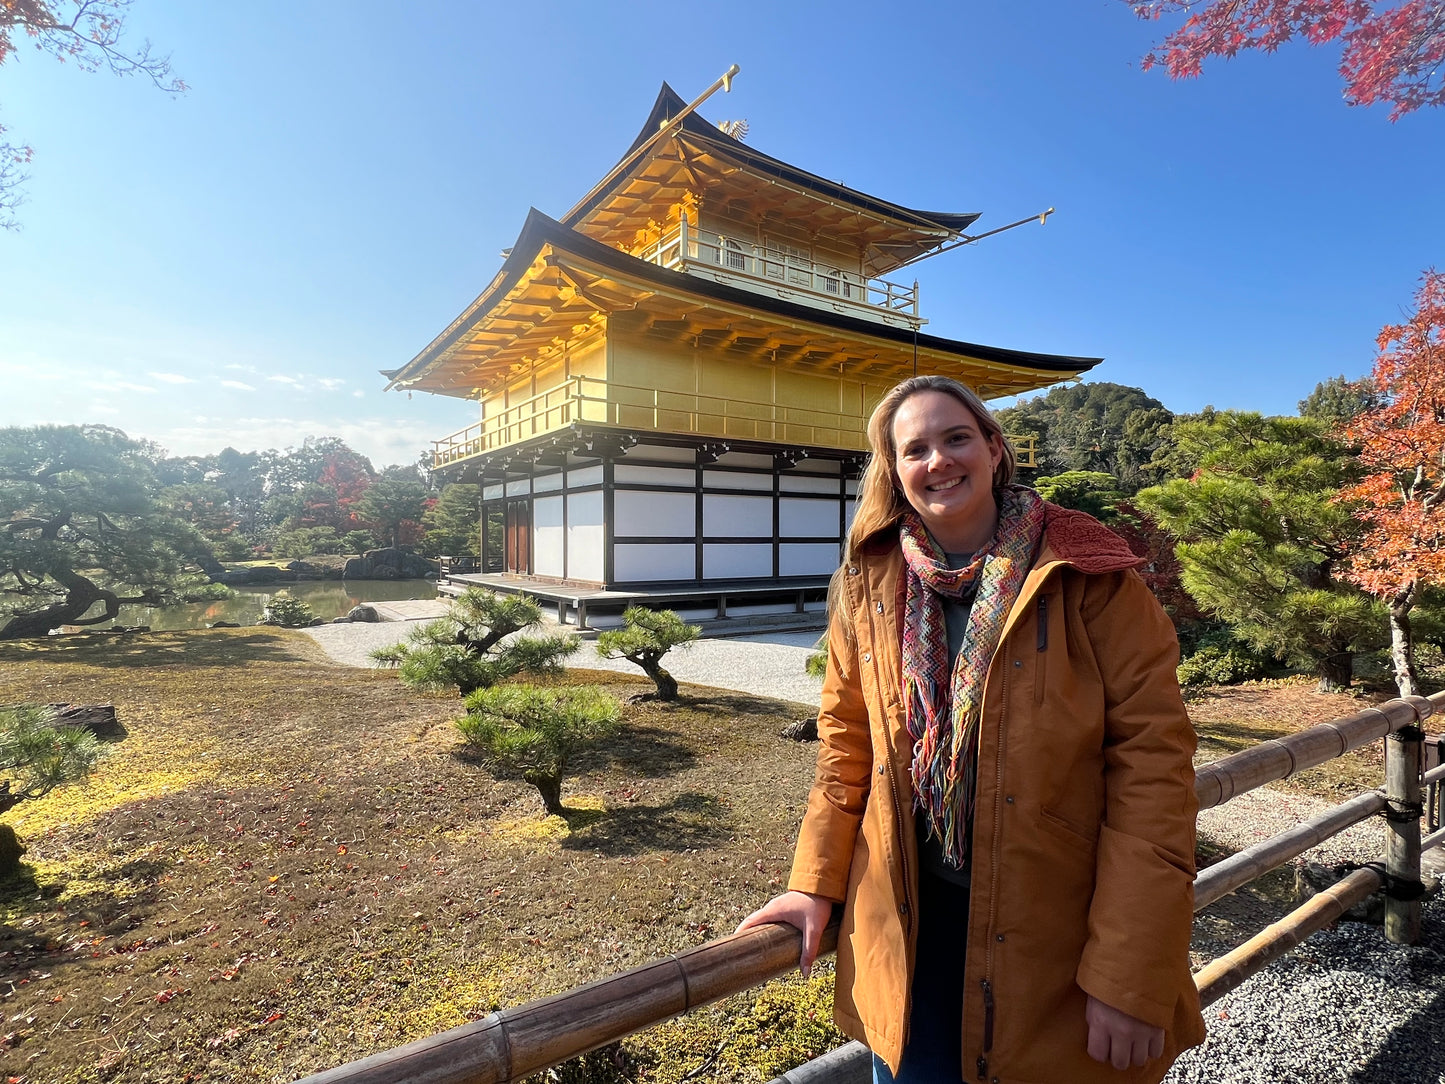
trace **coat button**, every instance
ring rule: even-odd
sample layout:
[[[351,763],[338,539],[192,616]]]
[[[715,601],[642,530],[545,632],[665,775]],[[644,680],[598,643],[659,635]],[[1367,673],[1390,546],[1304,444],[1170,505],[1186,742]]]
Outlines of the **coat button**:
[[[849,574],[854,575],[859,574],[859,568],[856,566],[849,566],[848,569]]]
[[[879,764],[877,769],[877,773],[881,775],[885,773],[885,767],[883,764]]]
[[[882,603],[883,602],[879,601],[875,603],[875,611],[878,613],[882,613],[884,608]]]
[[[1011,796],[1006,796],[1005,801],[1008,804],[1014,804],[1015,798]]]
[[[1022,664],[1021,660],[1016,659],[1013,663],[1015,668],[1021,668]]]
[[[901,916],[906,918],[909,913],[909,908],[906,902],[899,905],[898,911]]]
[[[1003,943],[1005,940],[1005,935],[999,934],[996,939],[998,943]]]
[[[861,657],[862,661],[865,663],[871,662],[871,654],[867,652],[864,652]]]

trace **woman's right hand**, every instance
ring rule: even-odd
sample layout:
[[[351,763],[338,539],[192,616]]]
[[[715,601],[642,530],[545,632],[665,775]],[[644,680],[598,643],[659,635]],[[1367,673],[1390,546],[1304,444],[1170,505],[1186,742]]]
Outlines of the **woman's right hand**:
[[[827,898],[799,891],[790,891],[773,899],[743,920],[735,932],[739,932],[761,925],[779,923],[791,925],[802,933],[802,946],[799,964],[804,978],[808,977],[813,963],[817,957],[823,931],[830,919],[833,902]]]

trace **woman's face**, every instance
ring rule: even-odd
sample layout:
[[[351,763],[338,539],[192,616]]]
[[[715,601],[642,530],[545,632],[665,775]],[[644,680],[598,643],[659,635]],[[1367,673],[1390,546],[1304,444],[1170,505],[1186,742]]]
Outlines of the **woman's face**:
[[[941,391],[926,390],[911,395],[898,408],[891,427],[895,446],[894,469],[903,494],[935,539],[950,552],[967,552],[986,546],[994,531],[997,511],[992,489],[994,471],[1003,455],[997,438],[988,438],[971,410],[954,396]]]

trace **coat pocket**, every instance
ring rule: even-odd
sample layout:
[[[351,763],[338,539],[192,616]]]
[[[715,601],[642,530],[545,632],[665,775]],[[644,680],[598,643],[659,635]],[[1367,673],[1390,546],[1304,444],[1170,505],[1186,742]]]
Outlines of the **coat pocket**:
[[[1047,832],[1055,837],[1073,845],[1084,847],[1092,854],[1097,848],[1098,840],[1098,824],[1087,826],[1078,824],[1047,808],[1041,807],[1039,825]]]

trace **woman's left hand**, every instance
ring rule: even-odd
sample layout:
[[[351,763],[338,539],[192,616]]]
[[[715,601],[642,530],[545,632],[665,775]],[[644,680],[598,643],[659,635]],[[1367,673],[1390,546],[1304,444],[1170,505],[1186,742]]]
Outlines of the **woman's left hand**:
[[[1142,1066],[1150,1059],[1163,1055],[1164,1031],[1107,1004],[1090,995],[1087,1000],[1085,1017],[1088,1028],[1087,1052],[1094,1060],[1110,1063],[1116,1069],[1122,1070],[1134,1066]]]

